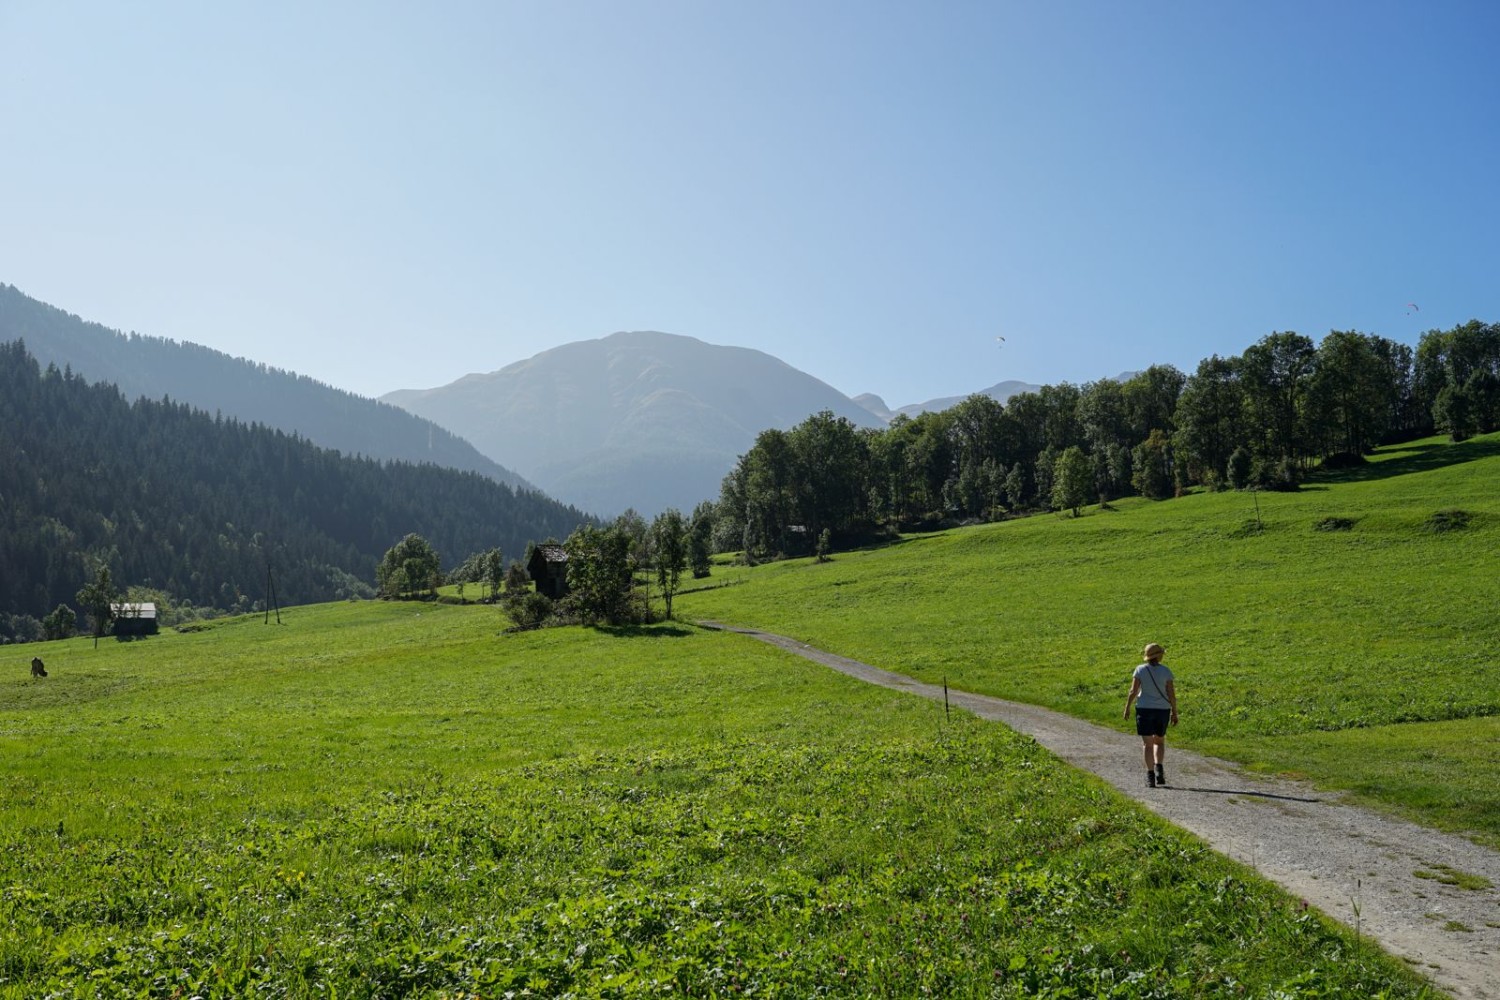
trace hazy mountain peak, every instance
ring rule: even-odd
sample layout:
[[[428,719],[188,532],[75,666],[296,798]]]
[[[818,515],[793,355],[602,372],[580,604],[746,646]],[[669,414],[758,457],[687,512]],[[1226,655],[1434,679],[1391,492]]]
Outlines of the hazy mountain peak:
[[[882,420],[889,422],[894,416],[894,412],[890,410],[882,397],[872,393],[863,393],[853,397],[854,402]]]
[[[584,509],[609,515],[630,506],[649,514],[671,505],[686,510],[704,499],[716,499],[720,482],[762,429],[791,427],[824,409],[862,426],[879,427],[885,422],[820,380],[756,349],[713,345],[692,337],[655,331],[621,331],[605,337],[562,345],[489,373],[469,375],[444,387],[391,392],[381,398],[450,428],[459,427],[486,455],[499,456],[555,496],[565,496]]]

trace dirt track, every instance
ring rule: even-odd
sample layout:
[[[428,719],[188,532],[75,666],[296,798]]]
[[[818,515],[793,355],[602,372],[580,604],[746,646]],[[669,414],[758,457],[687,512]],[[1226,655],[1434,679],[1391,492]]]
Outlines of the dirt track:
[[[1028,734],[1071,765],[1092,772],[1173,823],[1201,837],[1217,851],[1250,866],[1325,913],[1369,936],[1460,1000],[1500,1000],[1500,854],[1465,840],[1343,803],[1340,797],[1291,780],[1250,775],[1231,763],[1169,747],[1167,766],[1170,786],[1152,791],[1145,788],[1137,738],[1045,709],[949,689],[950,704]],[[940,701],[944,689],[810,647],[791,638],[703,621],[704,626],[749,635],[864,681]],[[1436,872],[1440,866],[1490,880],[1490,889],[1466,890],[1413,874]]]

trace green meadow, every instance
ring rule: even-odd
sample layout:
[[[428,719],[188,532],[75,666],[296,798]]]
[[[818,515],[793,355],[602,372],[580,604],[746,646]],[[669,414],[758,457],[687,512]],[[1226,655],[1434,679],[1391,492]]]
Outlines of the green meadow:
[[[1198,493],[1159,503],[1127,499],[1077,518],[1049,515],[905,539],[894,546],[840,555],[823,565],[809,560],[718,570],[708,586],[677,598],[682,616],[754,625],[930,682],[1047,706],[1126,730],[1120,715],[1131,669],[1146,641],[1160,641],[1177,676],[1182,721],[1170,740],[1266,770],[1303,776],[1426,823],[1500,846],[1500,434],[1456,444],[1434,438],[1385,449],[1363,468],[1313,479],[1299,493]],[[1454,527],[1453,509],[1470,515],[1462,527]]]
[[[674,624],[627,630],[562,629],[507,635],[494,607],[369,602],[285,609],[281,626],[254,616],[134,642],[72,640],[8,654],[0,696],[0,997],[810,997],[1434,997],[1398,963],[1016,734],[839,675],[743,637]],[[872,652],[887,632],[903,642],[870,659],[931,673],[971,662],[964,683],[1002,687],[1010,669],[1047,663],[1033,681],[1084,712],[1105,706],[1140,632],[1161,633],[1164,619],[1125,630],[1069,679],[1041,648],[1067,632],[1101,634],[1089,607],[1057,607],[1048,633],[965,659],[1001,630],[1000,576],[980,585],[983,563],[1022,567],[1043,528],[1083,574],[1085,554],[1137,522],[1164,544],[1177,529],[1173,504],[1064,523],[1015,524],[923,540],[830,564],[754,570],[743,585],[693,595],[694,610],[816,634],[832,645]],[[918,663],[912,633],[880,623],[881,609],[925,607],[921,628],[955,646]],[[1165,640],[1178,651],[1196,714],[1210,704],[1202,654],[1176,633]],[[967,570],[927,566],[923,553],[966,553]],[[767,611],[792,598],[807,603],[805,624]],[[31,681],[25,663],[39,650],[52,676]]]

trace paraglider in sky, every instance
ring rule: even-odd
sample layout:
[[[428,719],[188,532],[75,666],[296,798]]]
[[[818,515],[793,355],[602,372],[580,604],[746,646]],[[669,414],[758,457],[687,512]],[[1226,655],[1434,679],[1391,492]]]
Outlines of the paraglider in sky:
[[[1412,312],[1420,312],[1419,308],[1416,303],[1412,302],[1408,302],[1407,305],[1408,310],[1407,315],[1411,315]]]
[[[1005,342],[1006,338],[1002,336],[997,336],[995,339],[999,344],[1003,346]]]

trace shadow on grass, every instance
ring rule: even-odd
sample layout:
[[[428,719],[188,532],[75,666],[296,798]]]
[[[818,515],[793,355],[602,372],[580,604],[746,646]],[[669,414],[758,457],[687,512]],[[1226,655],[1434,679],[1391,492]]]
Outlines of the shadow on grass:
[[[594,631],[616,638],[639,639],[655,639],[682,638],[694,635],[696,630],[675,624],[664,626],[648,626],[638,625],[616,626],[596,626]]]
[[[745,582],[742,578],[738,580],[727,580],[711,583],[687,587],[677,591],[675,596],[680,597],[687,594],[700,593],[739,585]]]
[[[1204,794],[1215,794],[1219,795],[1252,797],[1276,800],[1309,803],[1320,803],[1322,799],[1295,796],[1245,789],[1225,789],[1175,785],[1168,785],[1165,790],[1170,791],[1176,790]]]
[[[1395,446],[1387,452],[1398,456],[1381,461],[1368,463],[1361,467],[1316,473],[1311,482],[1343,483],[1373,481],[1412,473],[1423,472],[1492,457],[1500,456],[1500,436],[1492,435],[1482,439],[1473,439],[1459,443],[1427,443]]]

